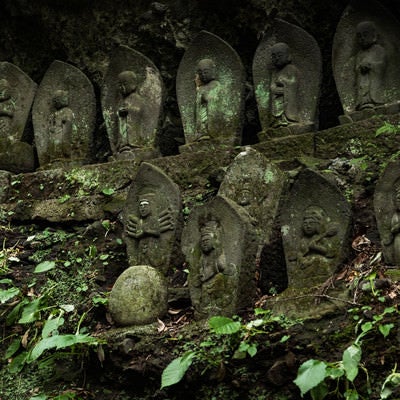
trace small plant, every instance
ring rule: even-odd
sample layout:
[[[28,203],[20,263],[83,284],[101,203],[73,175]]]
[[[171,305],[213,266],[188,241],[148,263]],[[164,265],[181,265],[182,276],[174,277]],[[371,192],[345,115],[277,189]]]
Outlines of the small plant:
[[[258,343],[257,339],[278,329],[286,329],[299,321],[291,321],[282,315],[278,316],[273,315],[270,310],[259,309],[255,309],[255,319],[246,323],[242,323],[238,317],[231,318],[219,316],[211,317],[208,322],[209,324],[210,334],[206,339],[201,342],[199,347],[189,349],[181,356],[173,360],[164,370],[162,376],[161,388],[167,387],[176,384],[183,378],[190,366],[194,363],[206,365],[202,371],[203,375],[209,368],[216,368],[223,371],[225,367],[232,359],[241,359],[247,356],[253,357],[257,354]],[[279,341],[284,342],[290,338],[286,335],[282,335]],[[264,343],[268,344],[268,340]]]

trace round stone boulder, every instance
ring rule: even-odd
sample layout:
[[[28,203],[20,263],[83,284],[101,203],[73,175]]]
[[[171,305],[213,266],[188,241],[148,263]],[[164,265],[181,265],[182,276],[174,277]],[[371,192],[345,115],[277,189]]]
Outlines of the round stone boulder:
[[[109,310],[112,317],[116,324],[120,326],[143,325],[154,322],[161,317],[167,312],[167,284],[162,274],[153,267],[147,265],[131,266],[121,274],[116,281],[111,292],[109,300]]]

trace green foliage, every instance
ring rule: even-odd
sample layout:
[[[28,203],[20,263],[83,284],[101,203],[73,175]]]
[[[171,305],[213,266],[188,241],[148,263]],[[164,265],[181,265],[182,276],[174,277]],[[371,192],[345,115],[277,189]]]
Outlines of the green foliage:
[[[40,273],[48,271],[54,268],[55,268],[56,264],[54,261],[43,261],[37,265],[34,271],[34,273]]]
[[[400,124],[396,125],[394,125],[386,121],[385,121],[383,125],[379,128],[376,131],[376,137],[377,137],[383,134],[398,134],[400,131]]]
[[[387,307],[381,314],[373,316],[372,321],[365,321],[357,314],[352,317],[357,321],[355,330],[358,334],[353,343],[344,350],[341,361],[332,362],[328,362],[311,359],[306,361],[300,365],[297,377],[293,382],[299,387],[302,397],[309,392],[313,400],[322,400],[329,394],[336,394],[338,398],[344,398],[348,400],[356,400],[361,397],[354,382],[361,368],[366,374],[368,396],[370,393],[370,384],[367,370],[361,361],[362,357],[362,340],[365,336],[373,331],[379,331],[385,339],[395,325],[391,323],[388,324],[384,323],[385,316],[398,312],[395,307]],[[395,368],[385,381],[382,387],[381,393],[381,399],[386,399],[382,395],[389,396],[392,392],[393,387],[400,386],[400,374],[396,373]],[[329,392],[329,388],[327,382],[327,378],[336,382],[336,386],[334,392]],[[352,313],[363,312],[370,306],[364,306],[364,307],[348,310]],[[344,383],[345,391],[342,395],[339,390],[339,384],[340,380]]]
[[[164,370],[162,376],[161,388],[167,387],[177,383],[182,379],[189,368],[192,364],[203,365],[202,374],[211,368],[222,369],[234,359],[241,359],[247,356],[253,357],[257,354],[258,342],[261,336],[267,335],[274,330],[281,330],[289,327],[298,322],[289,320],[284,315],[276,316],[269,310],[259,309],[255,309],[255,315],[257,318],[247,323],[242,323],[238,317],[231,318],[220,316],[211,317],[208,322],[210,334],[198,346],[188,343],[184,348],[185,351],[183,355],[173,360]],[[289,336],[281,335],[282,342],[288,340]],[[268,345],[268,340],[262,344]]]

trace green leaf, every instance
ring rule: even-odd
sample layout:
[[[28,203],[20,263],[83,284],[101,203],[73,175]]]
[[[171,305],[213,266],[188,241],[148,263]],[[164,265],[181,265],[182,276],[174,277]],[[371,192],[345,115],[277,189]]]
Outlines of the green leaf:
[[[379,330],[384,337],[385,339],[388,336],[391,330],[394,326],[394,324],[392,323],[388,324],[379,325]]]
[[[16,356],[8,366],[10,372],[13,373],[19,373],[23,368],[26,362],[28,354],[29,353],[25,351]]]
[[[173,385],[177,383],[181,380],[192,363],[195,353],[193,352],[187,352],[186,354],[173,360],[164,370],[162,374],[161,385],[161,389]]]
[[[396,388],[400,386],[400,373],[394,372],[392,372],[385,380],[382,386],[380,396],[381,399],[388,399]]]
[[[60,317],[57,318],[49,319],[45,322],[45,323],[43,327],[41,335],[43,339],[49,336],[61,326],[64,324],[64,319]]]
[[[344,394],[346,400],[357,400],[359,399],[359,395],[357,391],[354,389],[348,389]]]
[[[104,188],[102,191],[103,194],[109,196],[113,195],[115,192],[115,190],[111,188]]]
[[[343,353],[342,361],[346,376],[349,381],[353,382],[358,373],[358,368],[361,358],[362,351],[360,346],[357,344],[353,344],[346,349]]]
[[[254,343],[250,345],[247,351],[250,356],[250,357],[254,357],[257,352],[257,345]]]
[[[24,324],[33,322],[37,320],[39,316],[41,298],[37,298],[31,302],[26,305],[23,309],[21,317],[18,321],[18,323]]]
[[[45,272],[54,268],[55,268],[56,264],[54,261],[43,261],[37,265],[34,271],[34,273],[38,273]]]
[[[58,349],[69,347],[79,343],[83,343],[95,345],[99,343],[97,339],[93,337],[86,334],[80,334],[76,335],[72,334],[68,334],[64,335],[57,335],[45,338],[39,341],[32,350],[29,356],[28,362],[31,362],[37,359],[42,355],[44,351],[55,348]]]
[[[332,379],[336,379],[341,377],[343,376],[345,372],[342,366],[336,367],[328,367],[326,371],[326,376],[328,376]]]
[[[13,288],[15,287],[4,290],[0,290],[0,301],[3,305],[5,303],[16,296],[20,293],[20,290],[17,288]]]
[[[48,399],[47,395],[43,394],[39,394],[41,395],[36,395],[30,398],[29,400],[46,400]]]
[[[327,365],[322,361],[311,359],[303,363],[299,368],[297,378],[293,381],[299,388],[302,396],[313,388],[317,387],[321,382],[323,382],[326,376],[326,371]]]
[[[329,390],[328,386],[325,381],[322,381],[320,384],[310,390],[310,393],[312,400],[323,400],[329,392]]]
[[[4,359],[7,359],[11,357],[19,350],[21,342],[21,338],[18,338],[14,339],[7,349],[4,355]]]
[[[209,319],[209,324],[212,331],[217,334],[231,334],[235,333],[239,331],[241,327],[241,323],[237,321],[232,320],[231,318],[218,316],[214,316]]]

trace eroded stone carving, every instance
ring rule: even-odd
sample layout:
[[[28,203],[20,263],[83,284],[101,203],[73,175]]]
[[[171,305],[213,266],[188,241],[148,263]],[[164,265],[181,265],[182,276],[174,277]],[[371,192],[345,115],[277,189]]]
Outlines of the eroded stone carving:
[[[205,140],[210,140],[217,143],[240,144],[243,120],[244,102],[244,68],[236,52],[224,41],[218,37],[206,31],[202,31],[196,37],[185,53],[180,63],[177,75],[177,91],[178,103],[183,123],[187,147],[183,146],[181,150],[189,148],[190,144]]]
[[[282,136],[310,131],[317,127],[317,107],[321,77],[321,56],[316,40],[302,29],[279,19],[274,22],[271,29],[266,32],[255,53],[253,64],[253,77],[261,124],[267,136]],[[281,128],[277,131],[273,131],[268,128]],[[261,138],[266,135],[260,134]]]
[[[66,166],[76,166],[90,163],[96,112],[96,103],[93,86],[84,73],[72,65],[59,61],[54,61],[46,72],[41,82],[34,102],[32,115],[35,135],[35,141],[38,153],[39,163],[42,168],[54,168]]]
[[[380,234],[383,250],[384,258],[387,263],[393,265],[400,266],[400,161],[393,161],[388,164],[377,184],[374,196],[374,206],[378,228]]]
[[[162,116],[162,107],[164,88],[160,73],[154,63],[142,54],[126,46],[119,46],[111,56],[110,63],[102,90],[102,102],[103,114],[113,155],[109,160],[132,159],[147,159],[156,157],[159,153],[155,148],[155,140]]]
[[[0,169],[18,173],[19,172],[28,172],[34,170],[34,155],[32,146],[25,142],[24,134],[24,130],[29,114],[37,86],[27,75],[16,66],[7,62],[0,62],[0,135],[1,139],[0,144]]]
[[[350,222],[350,207],[335,185],[328,181],[320,175],[310,170],[306,170],[301,173],[293,186],[287,203],[282,214],[282,232],[288,276],[289,288],[309,288],[321,284],[333,274],[346,255]]]
[[[129,192],[124,212],[125,238],[130,265],[146,264],[156,268],[165,274],[170,266],[170,262],[176,238],[180,228],[178,216],[181,208],[180,193],[176,184],[158,168],[150,164],[142,163],[139,169]]]
[[[190,218],[182,233],[182,249],[189,264],[190,271],[188,279],[190,294],[195,311],[196,318],[200,319],[215,315],[233,315],[242,307],[248,305],[255,294],[255,260],[257,249],[257,240],[248,215],[242,209],[229,199],[218,196],[208,204],[197,208],[191,213]]]
[[[400,67],[399,50],[398,42],[400,37],[399,24],[392,15],[374,0],[363,1],[359,0],[353,0],[345,10],[339,23],[336,32],[333,45],[333,69],[335,80],[345,114],[339,118],[341,123],[346,123],[365,119],[377,113],[382,114],[394,113],[399,111],[400,89],[400,79],[397,72]]]
[[[286,185],[286,178],[284,174],[280,169],[270,162],[260,153],[253,149],[246,147],[243,151],[238,154],[232,163],[228,168],[220,187],[218,194],[228,198],[234,201],[248,212],[255,226],[260,239],[260,246],[269,242],[276,215],[278,211],[280,200]]]

